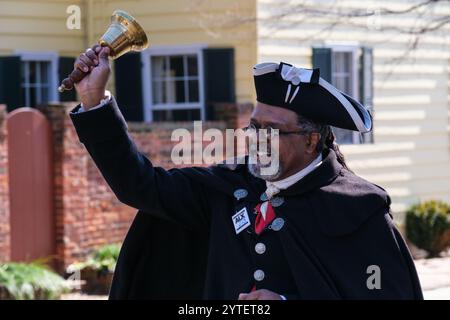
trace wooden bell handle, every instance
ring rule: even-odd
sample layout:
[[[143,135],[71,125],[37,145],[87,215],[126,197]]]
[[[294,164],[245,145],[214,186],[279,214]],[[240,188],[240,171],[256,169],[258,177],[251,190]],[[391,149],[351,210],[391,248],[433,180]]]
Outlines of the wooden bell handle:
[[[77,83],[83,79],[90,71],[86,72],[87,73],[83,72],[77,68],[75,68],[70,74],[70,75],[61,82],[61,84],[58,89],[59,92],[69,91],[73,89],[74,88],[74,84]],[[95,52],[96,48],[100,46],[99,44],[95,44],[91,49]]]

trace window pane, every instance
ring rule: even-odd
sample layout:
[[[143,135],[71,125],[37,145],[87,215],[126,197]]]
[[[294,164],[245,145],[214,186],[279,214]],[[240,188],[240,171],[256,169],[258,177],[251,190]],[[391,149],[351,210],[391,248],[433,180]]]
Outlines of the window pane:
[[[184,103],[186,102],[185,89],[185,81],[176,81],[176,102],[179,103]]]
[[[333,52],[333,77],[332,81],[334,86],[340,90],[348,94],[353,95],[353,78],[352,80],[353,72],[353,63],[352,58],[353,52]]]
[[[188,82],[189,98],[189,102],[199,102],[199,87],[198,80],[189,80]]]
[[[352,52],[345,52],[344,55],[344,64],[345,72],[352,73],[353,70],[352,65],[352,56],[353,56]]]
[[[172,81],[156,80],[152,82],[152,88],[153,104],[178,103],[186,103],[185,95],[184,86],[184,81]]]
[[[348,51],[349,52],[333,52],[333,72],[332,83],[337,89],[350,95],[353,95],[353,69],[352,52]],[[353,144],[353,131],[339,128],[333,127],[333,131],[336,137],[337,144]]]
[[[191,121],[200,120],[200,110],[198,109],[187,109],[185,110],[157,110],[153,111],[153,120],[156,121]]]
[[[39,104],[48,102],[50,99],[50,93],[51,61],[23,61],[21,68],[21,76],[22,86],[24,89],[22,92],[23,94],[25,105],[30,107],[34,107]]]
[[[45,62],[40,62],[40,78],[41,84],[49,84],[50,63],[51,62],[44,61]]]
[[[335,73],[339,73],[343,71],[344,70],[343,61],[343,53],[341,52],[334,52],[333,55],[333,72]]]
[[[30,89],[26,88],[22,88],[21,93],[22,93],[23,101],[24,105],[22,106],[27,107],[29,106],[28,100],[29,98],[28,99],[29,94],[28,91]]]
[[[162,78],[168,75],[168,66],[166,62],[166,57],[162,56],[156,56],[151,58],[152,68],[152,78]]]
[[[185,55],[180,54],[176,55],[158,56],[151,57],[152,75],[152,105],[160,104],[164,105],[171,110],[153,110],[153,121],[182,121],[199,120],[201,116],[200,106],[198,105],[200,98],[198,60],[196,54],[189,54]],[[188,103],[196,103],[194,109],[176,109],[178,104],[186,104]]]
[[[191,56],[188,56],[187,58],[188,72],[188,76],[198,76],[198,69],[197,56],[193,56],[195,55]]]
[[[153,104],[159,104],[166,103],[166,82],[163,80],[154,80],[152,86],[152,94]]]
[[[173,111],[171,110],[158,110],[153,112],[153,121],[171,121],[172,119],[172,115]]]
[[[339,128],[333,127],[332,128],[332,129],[336,137],[336,140],[338,144],[352,144],[353,142],[353,131]]]
[[[183,77],[185,73],[184,74],[183,56],[171,56],[170,59],[170,76],[173,77]]]
[[[175,81],[173,80],[168,80],[166,86],[167,84],[166,98],[165,102],[172,103],[176,102],[177,103],[182,103],[186,102],[185,95],[184,85],[184,81],[182,80]]]
[[[21,82],[23,86],[28,80],[26,76],[26,75],[28,71],[29,66],[27,61],[23,62],[22,61],[21,68]]]
[[[352,86],[350,77],[348,75],[346,76],[336,76],[334,79],[333,83],[336,88],[343,92],[347,93],[351,95],[352,90]]]
[[[28,83],[36,83],[36,62],[34,61],[30,61],[29,64],[29,75],[28,80],[27,78]]]
[[[30,99],[29,104],[27,107],[35,107],[37,105],[36,96],[36,88],[34,87],[30,87],[29,90]]]
[[[365,143],[374,143],[373,131],[371,131],[369,132],[360,134],[362,135],[362,142]]]
[[[44,103],[49,101],[49,87],[47,86],[43,86],[41,89],[41,99],[40,103]]]

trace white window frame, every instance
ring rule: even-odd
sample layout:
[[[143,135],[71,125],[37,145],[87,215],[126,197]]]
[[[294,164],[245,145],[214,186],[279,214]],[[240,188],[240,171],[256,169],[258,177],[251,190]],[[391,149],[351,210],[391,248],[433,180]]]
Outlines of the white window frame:
[[[38,51],[40,52],[32,51],[17,51],[14,53],[20,56],[22,62],[30,61],[34,62],[38,61],[39,62],[50,62],[49,86],[49,103],[55,103],[59,102],[58,85],[57,83],[58,79],[58,62],[59,64],[58,54],[55,52],[46,52]],[[28,107],[35,107],[33,106],[27,106]],[[23,83],[20,84],[23,85]],[[27,103],[27,101],[24,102]]]
[[[359,84],[358,61],[358,54],[360,49],[359,45],[355,43],[347,44],[331,43],[327,43],[326,46],[331,49],[332,53],[337,52],[347,52],[352,54],[352,73],[351,77],[352,83],[352,95],[356,97],[358,96],[359,88]],[[352,137],[352,144],[361,144],[361,137],[359,132],[353,132]],[[332,70],[331,79],[333,79],[333,71],[334,69],[332,65],[331,72]],[[332,55],[332,64],[334,64],[334,60]]]
[[[144,106],[144,121],[149,122],[153,121],[153,111],[160,110],[171,110],[192,109],[200,106],[200,119],[205,120],[204,82],[204,68],[203,49],[207,47],[206,45],[188,45],[184,46],[153,46],[143,51],[141,55],[141,60],[143,68],[142,77],[142,87]],[[168,56],[171,55],[197,55],[199,86],[199,103],[174,103],[172,107],[167,104],[153,104],[153,90],[152,73],[151,58],[154,56]]]

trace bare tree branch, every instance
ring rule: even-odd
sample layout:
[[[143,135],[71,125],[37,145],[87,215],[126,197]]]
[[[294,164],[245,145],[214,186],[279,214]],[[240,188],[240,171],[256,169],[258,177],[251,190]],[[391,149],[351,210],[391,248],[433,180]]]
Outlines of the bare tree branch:
[[[439,15],[430,11],[438,4],[450,4],[450,0],[423,0],[401,9],[394,9],[387,7],[364,9],[343,7],[336,1],[326,5],[304,0],[296,3],[288,2],[277,2],[271,12],[266,12],[263,18],[256,16],[242,13],[238,6],[234,10],[230,10],[225,16],[219,17],[198,10],[197,22],[206,32],[215,37],[220,37],[222,33],[245,24],[256,24],[264,26],[264,33],[260,33],[259,37],[268,38],[276,38],[279,31],[296,28],[303,24],[314,24],[324,26],[319,30],[306,36],[299,35],[294,41],[301,42],[320,38],[340,27],[349,27],[380,33],[386,33],[386,40],[381,42],[387,42],[393,37],[392,33],[400,35],[407,35],[411,36],[402,53],[392,59],[392,64],[396,65],[410,56],[410,54],[418,48],[421,37],[426,34],[438,33],[443,30],[447,31],[446,27],[450,24],[450,14]],[[390,22],[382,22],[383,17],[407,17],[415,20],[405,26],[397,25]],[[370,18],[375,18],[375,26],[368,23]],[[199,8],[198,3],[205,3],[205,0],[197,0],[195,8]],[[443,41],[442,46],[448,46]],[[378,18],[380,24],[376,24]],[[446,35],[444,32],[444,40]]]

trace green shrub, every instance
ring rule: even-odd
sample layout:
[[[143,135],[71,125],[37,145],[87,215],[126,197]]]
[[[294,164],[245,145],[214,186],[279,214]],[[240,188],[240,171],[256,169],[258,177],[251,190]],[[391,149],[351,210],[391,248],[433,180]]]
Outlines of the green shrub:
[[[447,249],[450,245],[450,205],[440,201],[431,200],[420,204],[413,205],[406,213],[406,235],[409,240],[418,247],[427,251],[430,257],[434,257],[439,256],[439,253]]]
[[[97,271],[104,272],[114,272],[115,267],[117,262],[120,250],[120,244],[109,244],[111,245],[106,245],[96,250],[88,257],[86,261],[78,263],[73,264],[68,267],[67,272],[72,273],[76,271],[80,271],[86,268],[90,268]]]
[[[19,300],[42,299],[58,299],[62,293],[69,292],[71,289],[68,283],[60,276],[41,264],[37,263],[32,263],[28,264],[24,263],[12,263],[5,263],[0,265],[0,299],[15,299]]]

